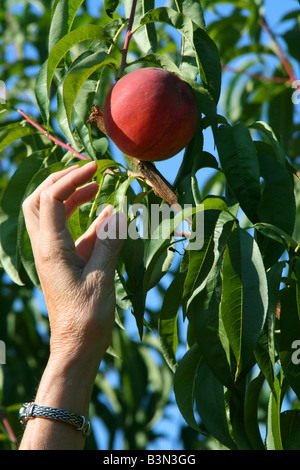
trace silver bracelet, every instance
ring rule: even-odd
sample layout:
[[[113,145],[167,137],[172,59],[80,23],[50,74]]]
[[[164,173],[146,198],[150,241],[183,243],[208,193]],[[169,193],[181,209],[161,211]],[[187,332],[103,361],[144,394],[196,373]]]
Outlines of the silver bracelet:
[[[77,414],[67,411],[51,407],[45,406],[41,406],[34,403],[24,403],[20,409],[19,414],[19,419],[21,423],[25,426],[29,419],[38,418],[43,418],[56,420],[70,424],[73,426],[85,436],[89,435],[91,431],[91,425],[89,421],[81,415]]]

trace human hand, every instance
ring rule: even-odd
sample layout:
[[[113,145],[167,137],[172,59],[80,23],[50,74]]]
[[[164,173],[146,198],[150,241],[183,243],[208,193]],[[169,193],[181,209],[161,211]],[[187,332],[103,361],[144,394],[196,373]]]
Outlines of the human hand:
[[[91,162],[82,167],[74,166],[67,169],[50,175],[23,203],[23,209],[26,225],[31,242],[36,265],[48,312],[51,331],[50,345],[51,354],[63,358],[76,358],[85,354],[88,348],[90,357],[96,356],[95,360],[99,361],[110,343],[112,329],[114,322],[115,302],[114,277],[116,261],[122,245],[122,240],[100,240],[97,236],[97,231],[105,224],[114,225],[126,222],[125,214],[112,214],[112,206],[105,208],[83,236],[75,244],[66,226],[66,222],[78,206],[91,200],[99,190],[96,181],[87,184],[96,172],[97,162]]]

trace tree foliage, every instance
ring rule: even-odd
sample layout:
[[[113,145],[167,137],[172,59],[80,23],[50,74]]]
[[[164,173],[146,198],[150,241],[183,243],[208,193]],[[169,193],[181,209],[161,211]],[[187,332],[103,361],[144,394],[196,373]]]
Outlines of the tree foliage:
[[[124,434],[124,449],[148,449],[159,435],[154,425],[166,412],[173,386],[177,406],[186,423],[181,429],[181,445],[186,449],[221,447],[231,449],[299,449],[300,435],[299,405],[300,393],[300,247],[299,218],[300,213],[299,154],[300,130],[297,111],[299,104],[299,31],[300,13],[298,2],[289,13],[280,15],[280,32],[275,34],[269,24],[263,0],[177,0],[173,2],[138,1],[135,12],[129,50],[124,64],[124,40],[132,7],[132,1],[105,0],[97,14],[91,12],[92,2],[57,0],[49,7],[45,0],[21,1],[14,8],[5,0],[0,15],[1,79],[7,90],[6,100],[0,106],[0,150],[2,154],[0,223],[1,296],[0,337],[7,346],[7,364],[0,369],[0,400],[3,419],[0,425],[1,448],[15,447],[11,436],[22,433],[15,419],[19,403],[32,397],[47,359],[49,330],[45,313],[37,307],[36,296],[40,286],[21,208],[22,202],[48,175],[78,161],[97,160],[98,168],[95,178],[101,188],[94,201],[79,208],[67,224],[75,241],[84,232],[106,202],[118,205],[119,198],[127,197],[128,221],[135,221],[129,206],[140,202],[151,212],[151,205],[164,203],[144,180],[127,172],[133,169],[131,161],[118,155],[103,132],[87,123],[93,104],[102,107],[106,93],[120,75],[136,68],[154,65],[176,73],[192,87],[199,107],[199,122],[196,134],[185,150],[173,183],[181,207],[190,204],[190,214],[180,211],[168,232],[164,230],[164,219],[152,237],[127,238],[118,262],[115,278],[117,305],[113,341],[96,381],[91,410],[91,417],[100,417],[109,434],[109,448],[113,448],[118,430]],[[203,216],[203,247],[189,250],[190,240],[176,237],[174,228],[188,216],[195,222],[199,213]],[[132,336],[127,325],[129,316],[134,318],[138,338]],[[102,447],[93,435],[87,442],[86,448]],[[159,306],[151,306],[154,292]]]

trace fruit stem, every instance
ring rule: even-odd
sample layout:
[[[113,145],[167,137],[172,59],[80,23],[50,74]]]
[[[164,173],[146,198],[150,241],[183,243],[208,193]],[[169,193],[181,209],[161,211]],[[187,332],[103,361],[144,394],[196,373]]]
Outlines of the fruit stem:
[[[130,41],[132,34],[132,32],[131,32],[134,19],[135,12],[137,1],[138,0],[133,0],[127,29],[126,35],[124,43],[124,47],[122,51],[122,58],[120,67],[119,72],[119,78],[121,77],[125,68],[126,64],[126,60]]]

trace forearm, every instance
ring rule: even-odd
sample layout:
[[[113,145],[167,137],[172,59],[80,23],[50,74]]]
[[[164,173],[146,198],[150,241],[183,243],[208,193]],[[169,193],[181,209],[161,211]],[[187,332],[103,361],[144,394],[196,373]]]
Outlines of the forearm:
[[[49,406],[76,413],[88,418],[89,405],[95,379],[99,365],[99,361],[95,361],[93,357],[87,358],[78,358],[78,360],[64,361],[62,357],[52,357],[50,354],[50,359],[42,377],[35,400],[38,405]],[[79,450],[84,448],[85,438],[76,428],[69,424],[58,421],[41,418],[35,418],[28,421],[19,449],[24,450]]]
[[[71,167],[51,175],[42,182],[24,202],[22,207],[39,277],[48,311],[51,332],[50,345],[50,358],[40,383],[35,400],[36,405],[53,407],[78,414],[88,418],[89,405],[96,375],[102,358],[111,340],[111,334],[114,323],[115,303],[114,278],[117,259],[124,240],[97,236],[104,226],[108,228],[108,232],[118,234],[120,221],[127,228],[127,217],[123,214],[112,214],[113,206],[106,207],[75,244],[66,223],[78,207],[93,199],[98,191],[98,185],[94,182],[88,183],[99,167],[95,161],[81,167]],[[30,414],[21,444],[19,449],[83,449],[84,439],[80,431],[68,424],[39,417],[30,419]]]

